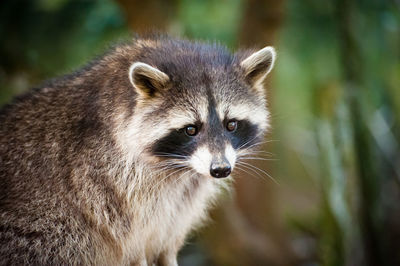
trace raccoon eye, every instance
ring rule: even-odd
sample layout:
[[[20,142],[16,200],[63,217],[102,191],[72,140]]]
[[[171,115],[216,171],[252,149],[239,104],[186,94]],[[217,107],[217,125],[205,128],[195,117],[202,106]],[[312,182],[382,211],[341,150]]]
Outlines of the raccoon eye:
[[[198,132],[198,131],[197,127],[193,125],[188,125],[190,126],[186,126],[185,129],[185,133],[189,136],[195,136]]]
[[[237,128],[237,121],[232,120],[228,122],[226,126],[226,129],[231,132],[235,131]]]

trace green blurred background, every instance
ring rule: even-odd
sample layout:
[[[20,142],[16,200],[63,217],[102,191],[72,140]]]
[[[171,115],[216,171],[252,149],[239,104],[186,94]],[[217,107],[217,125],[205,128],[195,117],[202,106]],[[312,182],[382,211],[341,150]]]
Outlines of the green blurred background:
[[[178,259],[181,265],[400,265],[400,0],[219,0],[96,0],[1,0],[0,5],[0,105],[10,102],[12,98],[47,79],[70,72],[106,50],[109,44],[132,38],[133,34],[155,29],[172,35],[204,40],[217,40],[233,49],[250,47],[261,48],[267,45],[274,45],[278,52],[277,65],[267,82],[267,92],[272,115],[272,129],[263,148],[274,155],[265,157],[272,160],[256,160],[251,163],[260,169],[248,169],[247,173],[236,172],[235,192],[222,198],[220,205],[211,212],[211,223],[190,237]]]

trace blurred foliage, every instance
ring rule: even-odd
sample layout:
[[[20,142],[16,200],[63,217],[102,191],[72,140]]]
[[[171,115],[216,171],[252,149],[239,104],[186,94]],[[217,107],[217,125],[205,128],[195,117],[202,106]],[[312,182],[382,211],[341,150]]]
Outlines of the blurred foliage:
[[[222,1],[216,0],[182,0],[179,4],[178,22],[181,26],[183,34],[188,37],[196,39],[211,40],[217,40],[231,47],[232,47],[236,44],[237,30],[240,21],[241,13],[241,0],[226,0]]]
[[[14,0],[16,1],[1,1],[0,6],[0,37],[2,41],[0,49],[0,78],[1,82],[0,99],[0,104],[8,101],[13,91],[19,93],[27,89],[28,85],[37,84],[45,78],[50,78],[70,71],[89,60],[96,54],[103,50],[107,44],[129,34],[118,6],[114,2],[106,0],[91,1],[65,0],[50,1],[46,0],[34,1]]]
[[[400,265],[400,129],[400,2],[393,0],[332,0],[328,1],[310,0],[301,1],[287,0],[285,4],[283,24],[277,29],[276,44],[279,57],[268,94],[272,113],[273,133],[268,138],[277,141],[270,147],[280,161],[267,166],[281,186],[272,185],[264,194],[275,191],[273,204],[278,211],[257,214],[260,221],[267,223],[277,212],[288,237],[284,239],[294,251],[300,265]],[[0,105],[10,101],[11,96],[21,93],[42,80],[70,71],[106,49],[106,44],[130,37],[129,24],[118,1],[106,0],[91,1],[87,0],[3,0],[0,5]],[[216,40],[234,49],[239,42],[240,30],[248,30],[255,36],[260,33],[251,28],[242,29],[245,4],[255,4],[254,0],[178,0],[169,2],[175,11],[166,28],[170,33],[199,39]],[[234,239],[228,226],[223,230],[227,237],[220,240],[213,230],[217,227],[210,225],[212,244],[206,241],[196,241],[181,252],[181,264],[186,265],[232,265],[232,261],[241,262],[247,250],[232,252],[231,246],[241,247]],[[217,261],[228,254],[231,260]],[[215,218],[225,215],[218,212]]]
[[[322,200],[319,211],[321,219],[318,231],[321,261],[326,265],[395,265],[400,263],[398,253],[399,235],[399,193],[400,167],[399,138],[400,62],[400,41],[399,4],[391,1],[339,1],[322,1],[288,2],[287,17],[278,46],[282,50],[276,73],[276,102],[280,105],[276,110],[285,114],[285,119],[276,118],[282,145],[280,156],[282,168],[287,168],[282,176],[305,179],[309,176],[320,185]],[[306,170],[304,177],[300,174],[291,157],[294,151]]]

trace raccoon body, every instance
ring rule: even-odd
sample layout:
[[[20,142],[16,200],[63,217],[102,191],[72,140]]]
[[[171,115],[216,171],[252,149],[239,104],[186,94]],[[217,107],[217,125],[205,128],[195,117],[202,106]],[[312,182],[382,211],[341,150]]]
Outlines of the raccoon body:
[[[257,52],[245,51],[232,54],[222,46],[160,37],[134,40],[131,44],[117,46],[102,57],[75,73],[49,82],[16,99],[0,111],[0,265],[34,264],[47,265],[119,265],[177,265],[176,256],[188,232],[205,220],[207,208],[226,184],[238,160],[251,152],[261,139],[268,126],[268,116],[262,82],[273,66],[275,55],[273,48],[267,47]]]

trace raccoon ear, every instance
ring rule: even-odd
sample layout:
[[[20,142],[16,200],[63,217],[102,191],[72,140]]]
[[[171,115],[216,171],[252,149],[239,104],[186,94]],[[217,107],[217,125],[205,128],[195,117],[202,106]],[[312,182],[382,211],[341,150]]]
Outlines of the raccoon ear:
[[[244,69],[246,78],[250,83],[250,84],[255,85],[263,81],[267,75],[273,68],[276,56],[275,48],[268,46],[252,54],[240,63],[241,67]]]
[[[165,73],[161,71],[156,68],[144,63],[140,62],[134,62],[129,69],[129,78],[131,83],[139,94],[140,95],[149,98],[153,97],[159,93],[163,89],[168,85],[170,79]]]

